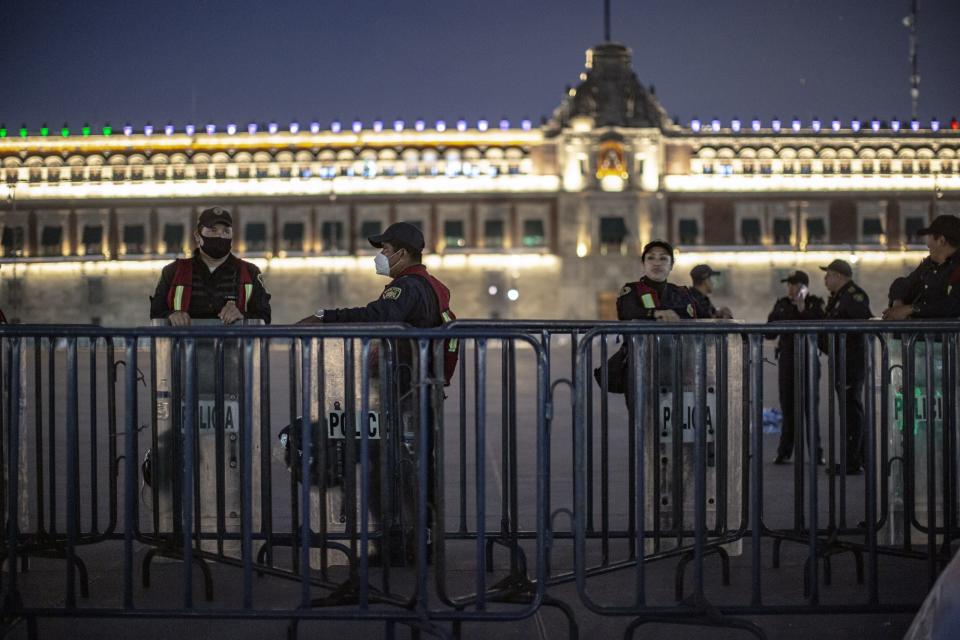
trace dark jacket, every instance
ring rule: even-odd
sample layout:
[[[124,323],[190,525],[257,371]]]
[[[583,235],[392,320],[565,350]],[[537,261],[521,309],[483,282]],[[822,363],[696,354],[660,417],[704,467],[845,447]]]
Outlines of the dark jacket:
[[[195,319],[216,319],[228,299],[236,299],[240,285],[240,277],[238,267],[241,262],[245,264],[252,279],[253,291],[244,314],[246,318],[261,319],[268,325],[271,320],[270,294],[266,291],[260,270],[253,264],[242,260],[232,254],[211,273],[199,254],[199,250],[195,250],[193,258],[192,285],[188,314]],[[168,294],[173,281],[177,264],[175,260],[164,267],[155,292],[151,299],[150,319],[167,318],[172,311],[168,304]]]
[[[914,311],[911,317],[918,318],[960,318],[960,250],[956,250],[943,264],[938,264],[928,257],[909,275],[895,293],[902,296],[903,303],[914,305]]]
[[[719,318],[719,312],[708,296],[695,287],[689,288],[689,293],[694,302],[697,318]]]
[[[427,280],[415,274],[419,270],[425,271],[421,265],[415,265],[405,270],[389,283],[378,298],[363,307],[331,309],[324,311],[323,323],[382,323],[401,322],[420,328],[439,327],[442,323],[437,297]]]
[[[850,281],[829,297],[825,311],[826,320],[861,320],[870,319],[873,315],[871,311],[869,297],[865,291],[854,282]],[[848,334],[846,340],[846,369],[849,375],[862,369],[864,358],[864,336],[856,334]],[[839,340],[837,334],[819,334],[819,341],[820,349],[825,353],[829,353],[830,340],[836,340],[835,351],[839,349]]]
[[[803,320],[822,320],[825,316],[823,299],[814,295],[806,295],[803,312],[789,299],[785,296],[777,300],[773,309],[768,316],[768,322],[785,322]],[[768,336],[769,339],[778,338],[777,354],[781,360],[794,358],[794,333],[778,335]]]
[[[698,317],[694,300],[691,296],[689,289],[667,282],[655,282],[644,276],[639,281],[627,283],[622,288],[617,301],[618,320],[654,320],[654,312],[660,310],[674,310],[681,319],[692,319]]]

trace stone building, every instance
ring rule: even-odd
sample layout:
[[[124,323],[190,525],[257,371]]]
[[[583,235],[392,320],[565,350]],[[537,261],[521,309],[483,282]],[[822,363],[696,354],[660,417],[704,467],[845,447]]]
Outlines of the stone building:
[[[275,322],[289,322],[322,307],[363,304],[379,293],[385,281],[373,273],[373,252],[363,239],[401,218],[421,224],[428,242],[427,265],[454,289],[453,307],[462,318],[611,318],[621,284],[640,276],[639,249],[652,238],[666,238],[681,250],[672,280],[687,284],[689,268],[703,261],[724,272],[714,299],[742,318],[761,321],[782,290],[779,279],[795,268],[808,270],[818,293],[825,293],[817,267],[836,257],[851,260],[877,311],[883,309],[888,283],[926,255],[917,231],[939,212],[960,213],[960,134],[956,122],[878,121],[674,122],[631,69],[630,50],[607,42],[588,51],[585,69],[549,119],[539,126],[524,122],[395,122],[226,126],[153,127],[70,131],[0,129],[0,305],[15,322],[69,322],[135,325],[147,322],[150,295],[163,264],[192,250],[194,224],[199,210],[217,203],[234,212],[236,250],[262,267],[273,298]]]

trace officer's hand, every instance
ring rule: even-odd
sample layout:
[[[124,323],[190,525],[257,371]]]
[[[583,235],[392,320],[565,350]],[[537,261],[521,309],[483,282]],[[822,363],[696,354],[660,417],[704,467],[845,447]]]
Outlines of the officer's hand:
[[[912,305],[898,304],[893,306],[892,306],[883,312],[882,317],[885,320],[889,320],[893,321],[902,320],[909,318],[913,311]]]
[[[655,320],[660,321],[672,322],[673,321],[679,321],[680,319],[679,315],[673,310],[669,309],[665,310],[658,310],[654,312],[654,316]]]
[[[732,312],[728,307],[724,307],[719,310],[719,319],[732,319],[733,317]]]
[[[181,326],[189,326],[191,323],[191,319],[188,313],[183,311],[176,311],[168,315],[169,324],[176,327]]]
[[[218,315],[219,319],[225,324],[231,324],[244,318],[243,314],[241,313],[233,300],[228,300],[221,310]]]
[[[322,324],[323,321],[315,315],[311,314],[311,315],[304,318],[300,320],[295,324],[300,325]]]

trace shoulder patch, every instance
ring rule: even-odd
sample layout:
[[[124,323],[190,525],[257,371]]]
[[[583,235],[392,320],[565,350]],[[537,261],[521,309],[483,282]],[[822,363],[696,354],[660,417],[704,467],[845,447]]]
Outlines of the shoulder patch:
[[[382,298],[388,300],[395,300],[399,298],[402,292],[402,288],[394,286],[386,289],[382,295]]]
[[[621,297],[630,293],[632,288],[628,286],[624,286],[621,290],[618,296],[619,297]]]

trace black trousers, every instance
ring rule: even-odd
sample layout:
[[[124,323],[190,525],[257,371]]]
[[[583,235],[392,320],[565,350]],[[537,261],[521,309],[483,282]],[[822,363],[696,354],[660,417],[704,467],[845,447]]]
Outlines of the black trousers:
[[[781,353],[779,358],[778,373],[779,399],[782,415],[782,429],[777,451],[778,458],[790,458],[793,453],[796,435],[796,428],[795,413],[796,403],[800,402],[804,418],[808,425],[815,430],[818,453],[820,448],[819,423],[817,411],[810,417],[806,394],[802,393],[800,397],[796,398],[794,381],[796,377],[794,356]],[[820,379],[819,362],[813,364],[816,369],[815,378],[818,384]],[[807,391],[806,381],[801,381],[801,389]],[[816,389],[810,392],[818,393]]]
[[[845,432],[846,450],[845,465],[851,469],[857,469],[862,466],[864,459],[863,425],[865,418],[863,400],[863,394],[865,383],[865,378],[862,370],[851,370],[848,363],[847,380],[846,384],[836,383],[836,390],[838,401],[846,407],[846,428]],[[838,428],[843,426],[838,417]]]

